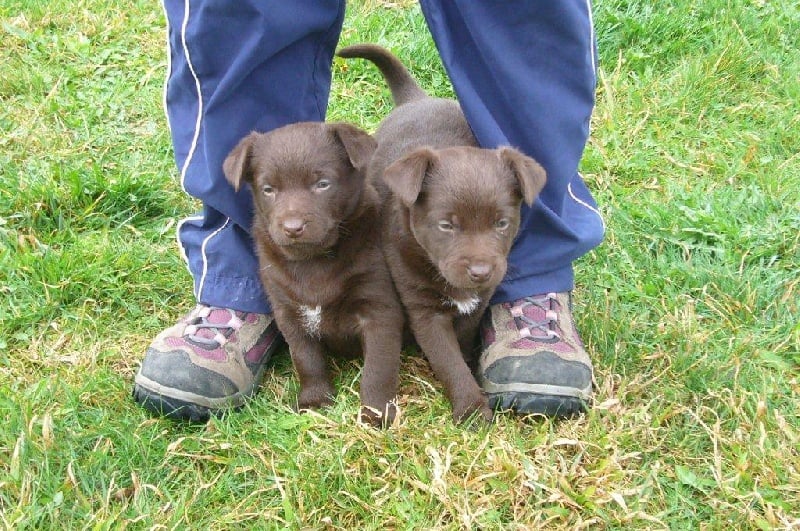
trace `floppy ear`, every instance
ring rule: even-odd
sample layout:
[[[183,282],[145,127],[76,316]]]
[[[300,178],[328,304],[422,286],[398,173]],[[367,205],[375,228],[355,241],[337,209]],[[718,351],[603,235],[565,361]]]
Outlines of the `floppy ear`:
[[[250,166],[250,158],[254,142],[261,133],[252,132],[241,140],[233,149],[226,158],[223,164],[223,171],[227,179],[233,186],[236,191],[240,189],[242,182],[252,183],[252,172]]]
[[[365,169],[370,160],[377,146],[377,144],[373,137],[361,129],[350,124],[339,122],[330,125],[334,138],[343,146],[353,167],[358,170]]]
[[[420,148],[396,161],[384,170],[383,177],[384,181],[393,193],[400,198],[404,205],[409,207],[415,203],[422,189],[424,178],[438,159],[436,155],[432,150],[425,148]]]
[[[503,147],[498,150],[500,159],[510,170],[519,184],[522,197],[525,203],[530,207],[546,183],[546,173],[543,167],[532,158],[525,155],[516,149],[508,147]]]

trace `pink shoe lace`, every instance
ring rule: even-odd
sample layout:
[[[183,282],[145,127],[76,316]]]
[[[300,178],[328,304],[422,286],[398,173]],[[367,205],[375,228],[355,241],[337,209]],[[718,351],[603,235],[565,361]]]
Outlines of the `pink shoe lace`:
[[[521,338],[528,338],[539,341],[554,342],[561,340],[561,335],[558,328],[558,315],[554,307],[557,301],[555,292],[537,296],[526,297],[515,302],[509,309]]]
[[[184,337],[199,345],[206,346],[209,350],[223,346],[228,342],[228,338],[243,326],[244,312],[241,317],[233,310],[209,306],[202,306],[184,330]]]

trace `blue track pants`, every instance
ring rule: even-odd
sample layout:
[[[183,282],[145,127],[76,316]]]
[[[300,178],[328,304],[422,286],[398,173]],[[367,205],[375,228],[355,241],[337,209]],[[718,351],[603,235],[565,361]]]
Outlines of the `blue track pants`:
[[[267,314],[270,308],[262,290],[250,235],[252,204],[248,193],[235,193],[224,177],[221,165],[227,154],[250,130],[266,131],[296,121],[324,120],[331,80],[331,64],[344,17],[344,0],[165,0],[169,46],[169,68],[165,101],[182,188],[203,203],[202,212],[179,222],[177,239],[194,281],[194,294],[200,303]],[[576,170],[588,136],[595,86],[595,55],[590,0],[421,0],[422,10],[463,109],[482,146],[513,145],[539,160],[548,173],[548,183],[534,207],[524,208],[521,232],[510,256],[508,276],[496,292],[494,303],[536,294],[573,288],[572,262],[602,241],[604,226],[595,203]]]

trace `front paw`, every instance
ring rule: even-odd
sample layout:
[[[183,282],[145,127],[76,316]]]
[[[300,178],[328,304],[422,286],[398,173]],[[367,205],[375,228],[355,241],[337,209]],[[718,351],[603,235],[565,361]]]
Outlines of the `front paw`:
[[[362,423],[378,429],[387,428],[393,425],[398,416],[398,406],[393,402],[387,402],[382,408],[378,408],[362,405],[359,414],[358,421]]]
[[[332,385],[328,384],[320,384],[322,385],[305,386],[301,388],[298,398],[298,410],[319,409],[333,404],[335,391]]]
[[[486,425],[492,423],[494,416],[494,412],[489,406],[487,398],[482,394],[477,397],[463,397],[458,399],[454,399],[452,408],[454,421],[458,424],[473,426]]]

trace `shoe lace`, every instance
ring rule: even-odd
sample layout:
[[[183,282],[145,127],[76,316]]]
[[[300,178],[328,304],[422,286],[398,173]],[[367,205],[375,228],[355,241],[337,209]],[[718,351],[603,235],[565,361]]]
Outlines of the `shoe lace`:
[[[244,321],[231,309],[202,305],[184,330],[184,336],[197,343],[212,348],[220,347],[226,344],[232,333],[242,327]],[[223,323],[217,322],[209,322],[209,316],[216,311],[226,311],[229,315],[228,321]]]
[[[557,300],[555,293],[548,293],[544,295],[526,297],[517,301],[511,306],[510,311],[521,337],[542,341],[553,342],[561,340],[561,336],[557,328],[558,320],[558,314],[553,308]],[[526,314],[526,310],[533,307],[537,308],[541,311],[535,312],[543,315],[544,319],[540,321],[536,320]]]

